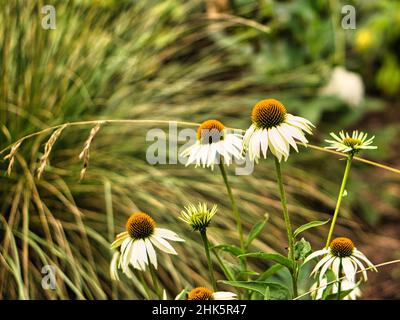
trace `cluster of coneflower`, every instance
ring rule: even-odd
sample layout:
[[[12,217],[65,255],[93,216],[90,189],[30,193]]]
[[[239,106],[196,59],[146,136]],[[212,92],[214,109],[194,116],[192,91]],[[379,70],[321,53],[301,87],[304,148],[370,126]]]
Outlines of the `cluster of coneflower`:
[[[293,232],[282,179],[281,162],[288,159],[291,148],[299,152],[299,145],[307,146],[308,141],[305,135],[312,134],[313,124],[307,119],[289,114],[282,103],[274,99],[268,99],[258,102],[253,108],[251,117],[252,123],[244,135],[233,131],[217,120],[207,120],[198,127],[196,143],[182,152],[182,156],[187,157],[187,165],[193,164],[213,169],[218,164],[232,207],[232,211],[237,221],[237,229],[243,255],[238,256],[243,273],[248,272],[247,268],[244,238],[240,213],[229,183],[225,166],[229,166],[236,160],[242,160],[247,154],[251,161],[259,162],[260,158],[267,158],[269,150],[275,161],[275,168],[283,215],[288,238],[288,255],[283,264],[287,265],[292,279],[291,298],[298,297],[297,285],[299,270],[301,266],[320,257],[310,275],[315,275],[318,279],[309,292],[314,299],[323,299],[330,295],[337,295],[337,299],[356,299],[361,293],[357,275],[362,272],[363,280],[367,280],[367,269],[376,270],[373,264],[355,246],[352,240],[344,237],[338,237],[332,240],[334,228],[340,209],[342,199],[345,195],[347,182],[353,157],[362,149],[376,149],[372,145],[374,137],[368,139],[366,133],[354,131],[351,135],[342,131],[338,135],[331,133],[333,140],[326,140],[329,144],[326,148],[333,149],[346,155],[347,160],[344,174],[325,247],[312,253],[308,252],[301,260],[296,254],[296,233],[300,228]],[[132,268],[145,272],[149,270],[153,278],[155,288],[160,299],[164,297],[157,282],[156,270],[158,266],[156,248],[168,254],[178,254],[168,241],[185,241],[174,232],[167,229],[156,227],[156,223],[150,215],[140,212],[131,215],[126,224],[126,230],[118,235],[110,247],[115,250],[111,265],[111,277],[118,281],[120,271],[130,278],[134,277]],[[203,243],[208,264],[211,288],[198,287],[188,292],[183,292],[177,296],[193,300],[228,299],[238,299],[237,293],[218,291],[213,268],[210,245],[207,236],[207,229],[217,211],[217,207],[208,208],[207,204],[201,203],[196,206],[190,203],[181,213],[180,219],[191,226],[192,230],[199,232]],[[303,230],[319,224],[309,223]]]

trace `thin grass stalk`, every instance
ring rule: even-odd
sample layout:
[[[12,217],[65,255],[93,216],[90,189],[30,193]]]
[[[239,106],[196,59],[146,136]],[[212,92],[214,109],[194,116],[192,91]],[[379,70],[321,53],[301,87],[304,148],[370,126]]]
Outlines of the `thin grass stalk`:
[[[200,231],[200,234],[202,239],[205,252],[207,260],[208,267],[210,279],[214,292],[217,291],[217,287],[215,278],[213,266],[210,253],[210,245],[207,237],[206,230],[205,228],[204,230]]]
[[[240,212],[239,212],[237,204],[232,192],[228,179],[224,164],[223,165],[222,159],[219,164],[220,169],[227,191],[231,203],[233,215],[235,216],[237,228],[237,231],[239,235],[240,241],[240,247],[242,251],[243,254],[246,253],[246,247],[245,249],[243,230]],[[247,269],[246,259],[243,257],[244,258],[240,258],[242,269],[244,271],[248,270]]]
[[[350,171],[353,157],[353,155],[349,155],[347,159],[345,171],[343,177],[341,186],[333,217],[329,231],[326,243],[325,248],[328,248],[330,244],[334,229],[338,216],[339,213],[342,200],[345,190]]]
[[[279,190],[282,207],[289,245],[289,257],[292,262],[292,268],[291,272],[292,284],[293,294],[295,298],[298,295],[297,288],[297,265],[294,254],[294,242],[293,233],[287,206],[287,202],[282,179],[281,166],[279,160],[274,156],[275,163],[276,173]]]

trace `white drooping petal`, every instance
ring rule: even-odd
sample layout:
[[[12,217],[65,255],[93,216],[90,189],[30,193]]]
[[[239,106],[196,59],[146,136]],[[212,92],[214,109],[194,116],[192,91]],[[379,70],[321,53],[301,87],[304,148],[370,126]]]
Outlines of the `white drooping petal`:
[[[251,138],[256,128],[256,127],[253,123],[246,131],[244,136],[243,139],[243,146],[246,147],[248,146]]]
[[[268,129],[268,132],[270,139],[271,144],[273,145],[276,151],[281,152],[283,156],[286,156],[289,152],[285,142],[279,133],[279,132],[275,127],[271,127],[273,128]]]
[[[372,270],[377,271],[376,267],[373,264],[364,254],[355,248],[353,252],[353,256],[354,256],[365,261],[369,267],[372,267]]]
[[[302,130],[303,130],[309,134],[312,134],[312,131],[309,125],[302,121],[300,121],[295,117],[289,114],[287,116],[287,122],[288,124],[298,128]]]
[[[277,151],[272,143],[270,143],[269,146],[271,153],[277,158],[279,162],[281,162],[283,154],[278,149]]]
[[[340,276],[340,259],[335,259],[332,264],[332,270],[336,278],[340,278],[341,274]]]
[[[124,273],[128,273],[129,271],[129,265],[131,257],[132,257],[132,253],[134,245],[134,241],[132,239],[128,239],[130,240],[125,250],[121,254],[122,256],[120,262],[121,260],[121,268]]]
[[[146,265],[148,265],[148,258],[146,250],[146,246],[144,240],[142,239],[138,239],[140,240],[135,241],[136,245],[137,254],[138,258],[137,260],[139,264],[143,271],[146,270]]]
[[[258,159],[260,155],[261,135],[261,130],[259,129],[257,129],[254,133],[250,141],[249,149],[250,155],[250,159],[253,160],[256,158]]]
[[[305,258],[307,259],[305,259],[303,264],[304,264],[318,256],[323,255],[329,253],[329,250],[327,249],[320,249],[322,250],[318,250],[312,253]]]
[[[348,257],[344,257],[346,258],[342,258],[342,266],[344,273],[346,277],[349,281],[355,281],[355,276],[356,270],[352,260]]]
[[[268,142],[268,131],[267,129],[263,129],[262,131],[261,138],[261,147],[262,153],[264,157],[265,159],[267,155],[267,153],[269,140]]]
[[[176,241],[180,241],[184,242],[185,240],[181,238],[174,232],[170,230],[163,228],[155,228],[154,234],[157,236],[170,240]]]
[[[123,259],[126,259],[126,255],[125,254],[128,248],[129,248],[132,241],[133,240],[129,237],[128,237],[122,242],[120,250],[122,258],[120,259],[120,263],[118,264],[122,264],[125,260]]]
[[[201,147],[199,142],[195,142],[197,143],[191,148],[186,149],[186,150],[190,150],[190,152],[186,153],[190,156],[189,157],[187,161],[186,166],[188,166],[191,164],[196,162],[198,155],[199,151]],[[182,153],[182,156],[186,156],[187,155]]]
[[[115,240],[111,245],[111,249],[115,249],[122,245],[122,244],[128,236],[129,237],[128,233],[126,231],[117,235]]]
[[[218,292],[213,293],[212,298],[214,300],[236,300],[237,295],[235,293],[222,291],[218,291]]]
[[[137,248],[138,246],[138,241],[132,241],[131,248],[127,253],[126,256],[127,260],[125,264],[125,269],[123,269],[126,274],[128,272],[125,270],[129,270],[129,264],[131,264],[135,269],[142,270],[146,270],[144,269],[139,261],[140,257],[139,256],[139,252]]]
[[[331,259],[332,256],[329,254],[328,254],[319,261],[314,268],[311,273],[311,275],[315,274],[329,259]]]
[[[176,255],[177,253],[175,250],[167,241],[160,237],[154,235],[150,237],[150,241],[158,248],[163,251],[167,253]]]
[[[111,279],[115,280],[119,280],[118,269],[118,264],[120,257],[120,252],[116,251],[117,252],[114,252],[110,265],[110,273]]]
[[[154,249],[153,245],[149,239],[145,239],[144,241],[145,241],[146,250],[149,257],[150,261],[153,265],[156,270],[158,266],[157,264],[157,260],[156,253]]]
[[[359,261],[357,257],[352,257],[352,260],[360,267],[360,271],[361,270],[363,275],[364,281],[367,281],[368,280],[367,271],[366,271],[364,266],[360,260]]]
[[[277,129],[281,135],[284,140],[288,143],[298,152],[297,144],[296,143],[292,136],[291,132],[288,128],[281,125],[282,126],[278,126]]]
[[[203,167],[205,167],[207,163],[208,156],[210,147],[210,144],[204,144],[206,145],[202,145],[201,150],[201,156],[200,161],[202,165],[203,163]]]
[[[332,262],[336,259],[338,258],[334,257],[331,256],[330,259],[328,259],[322,267],[320,271],[320,273],[319,277],[320,281],[322,280],[325,275],[325,274],[330,266],[331,266]]]
[[[320,300],[323,296],[323,294],[327,287],[327,282],[328,284],[327,278],[323,278],[321,281],[317,281],[312,285],[310,289],[311,293],[311,297],[312,296],[314,300]]]

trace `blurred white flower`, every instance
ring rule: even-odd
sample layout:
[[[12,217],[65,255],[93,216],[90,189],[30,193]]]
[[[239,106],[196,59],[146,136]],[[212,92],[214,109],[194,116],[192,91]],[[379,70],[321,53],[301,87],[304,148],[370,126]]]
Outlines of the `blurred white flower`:
[[[344,68],[340,66],[334,68],[330,79],[326,86],[321,89],[320,92],[323,95],[333,95],[339,98],[347,104],[352,107],[356,107],[360,105],[364,98],[364,84],[362,79],[360,75],[356,73],[348,71]]]

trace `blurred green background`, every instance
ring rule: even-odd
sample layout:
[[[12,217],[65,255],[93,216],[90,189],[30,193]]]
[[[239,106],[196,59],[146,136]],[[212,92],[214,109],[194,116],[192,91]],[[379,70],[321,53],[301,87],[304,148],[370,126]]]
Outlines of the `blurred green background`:
[[[318,126],[310,142],[322,145],[329,132],[356,128],[376,135],[375,143],[380,149],[361,156],[399,168],[400,11],[399,1],[327,1],[181,0],[33,1],[1,0],[0,28],[0,150],[26,135],[61,123],[98,119],[158,119],[200,122],[210,118],[219,119],[228,126],[246,129],[249,125],[251,108],[260,99],[271,97],[281,100],[290,112],[310,119]],[[208,234],[214,243],[238,243],[234,220],[219,172],[178,165],[151,166],[146,161],[146,133],[151,126],[126,126],[104,125],[92,143],[90,162],[86,177],[81,183],[78,177],[82,164],[78,157],[91,126],[66,128],[54,146],[43,178],[39,181],[34,175],[49,134],[40,135],[25,141],[18,151],[11,177],[6,176],[8,161],[0,162],[0,299],[108,299],[144,298],[140,289],[129,281],[113,283],[108,273],[111,256],[109,244],[117,233],[123,230],[126,219],[133,211],[140,210],[151,214],[161,226],[174,230],[187,239],[186,244],[175,244],[179,257],[161,256],[159,275],[169,297],[173,297],[184,288],[208,284],[207,267],[197,234],[192,233],[177,217],[188,201],[217,203],[220,208]],[[360,163],[354,164],[336,235],[350,236],[359,248],[376,264],[400,257],[400,198],[399,175]],[[293,154],[284,166],[284,175],[293,223],[297,226],[313,219],[327,220],[333,212],[344,166],[337,156],[304,148],[300,154]],[[268,212],[269,221],[261,237],[253,243],[251,250],[275,251],[285,254],[286,238],[271,158],[260,162],[252,176],[234,176],[231,168],[231,182],[242,213],[246,232]],[[364,299],[400,299],[400,268],[392,266],[370,275],[370,281],[362,286]],[[57,267],[57,290],[43,290],[41,268],[47,264]],[[46,30],[41,27],[43,5],[53,5],[56,10],[56,30]],[[350,3],[356,8],[356,29],[343,29],[341,7]],[[315,250],[323,247],[328,225],[304,234]],[[268,262],[250,261],[251,269],[262,273],[268,266]],[[312,282],[306,278],[299,291],[305,292]],[[223,257],[235,267],[238,262],[227,254]],[[279,273],[275,277],[287,282],[287,275]],[[224,278],[218,268],[218,279]]]

